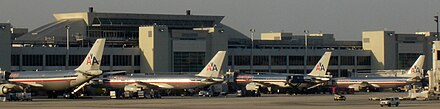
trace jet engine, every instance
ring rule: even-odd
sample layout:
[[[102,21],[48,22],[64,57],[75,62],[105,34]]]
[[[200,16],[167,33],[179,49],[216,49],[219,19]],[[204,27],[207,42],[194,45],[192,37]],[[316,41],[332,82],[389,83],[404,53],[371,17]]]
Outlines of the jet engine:
[[[14,84],[1,84],[0,87],[0,95],[6,95],[7,93],[19,91],[23,89],[23,88]]]

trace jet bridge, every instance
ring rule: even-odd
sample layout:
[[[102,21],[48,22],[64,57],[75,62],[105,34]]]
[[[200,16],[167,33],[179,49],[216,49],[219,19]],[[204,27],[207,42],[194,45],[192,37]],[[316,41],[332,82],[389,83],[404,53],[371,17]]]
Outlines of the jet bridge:
[[[432,70],[428,72],[429,78],[429,87],[428,85],[429,90],[432,90],[436,92],[440,92],[440,52],[440,41],[433,41],[432,55],[433,57],[433,66]]]

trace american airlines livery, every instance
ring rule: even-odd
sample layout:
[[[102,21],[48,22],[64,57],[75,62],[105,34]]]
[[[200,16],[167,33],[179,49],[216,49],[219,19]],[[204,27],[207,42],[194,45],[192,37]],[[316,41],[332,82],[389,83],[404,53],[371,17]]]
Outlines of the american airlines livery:
[[[368,91],[376,89],[395,88],[400,87],[411,84],[414,84],[420,81],[421,75],[423,71],[423,65],[425,57],[424,55],[420,55],[419,57],[412,66],[403,77],[363,77],[343,78],[336,78],[337,87],[340,88],[352,88],[356,91],[358,91],[363,90]]]
[[[11,74],[6,74],[7,80],[9,82],[3,83],[5,84],[0,84],[0,95],[4,95],[10,92],[27,90],[28,89],[41,89],[47,91],[49,98],[57,98],[57,92],[63,91],[66,98],[67,97],[74,97],[76,92],[80,89],[87,85],[88,81],[98,76],[102,75],[102,71],[100,69],[101,61],[103,53],[105,43],[105,39],[97,39],[82,63],[79,67],[74,70],[68,70],[46,71],[35,71],[13,72],[9,73]]]

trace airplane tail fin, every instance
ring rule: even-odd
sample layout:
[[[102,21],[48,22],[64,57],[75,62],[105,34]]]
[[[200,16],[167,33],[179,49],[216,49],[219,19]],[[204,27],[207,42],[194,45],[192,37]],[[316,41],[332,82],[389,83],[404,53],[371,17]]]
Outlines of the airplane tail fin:
[[[423,66],[425,57],[425,55],[420,55],[413,65],[411,67],[407,72],[406,75],[418,76],[422,74],[423,70]]]
[[[312,70],[311,73],[310,73],[307,75],[314,76],[328,76],[327,74],[327,70],[331,55],[331,52],[325,52],[324,54]]]
[[[103,38],[99,39],[97,39],[87,55],[86,56],[86,57],[82,63],[79,67],[75,69],[75,71],[91,75],[101,75],[102,73],[102,71],[100,69],[101,61],[103,53],[105,43],[105,39]]]
[[[223,62],[226,54],[226,51],[218,51],[217,53],[204,68],[201,72],[196,75],[196,76],[207,77],[218,77],[220,75],[220,71],[222,67]]]

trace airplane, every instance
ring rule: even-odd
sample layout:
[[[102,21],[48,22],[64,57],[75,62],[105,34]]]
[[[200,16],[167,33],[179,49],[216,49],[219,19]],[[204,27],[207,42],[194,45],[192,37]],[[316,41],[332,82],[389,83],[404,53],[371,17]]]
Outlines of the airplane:
[[[287,88],[304,89],[302,90],[311,89],[323,85],[323,83],[330,80],[331,76],[327,74],[327,70],[329,61],[331,56],[331,52],[325,52],[321,58],[310,73],[308,74],[273,74],[275,73],[267,74],[239,74],[236,78],[237,85],[238,84],[246,87],[246,90],[253,90],[257,89],[261,87],[270,87]]]
[[[423,65],[425,57],[424,55],[420,55],[413,65],[412,66],[407,72],[407,73],[403,75],[400,77],[359,77],[345,78],[347,77],[341,78],[335,78],[335,82],[336,82],[338,88],[351,88],[355,90],[353,91],[359,91],[364,90],[368,92],[370,91],[382,89],[392,88],[396,88],[401,87],[407,85],[415,84],[420,81],[421,77],[422,77]]]
[[[219,51],[210,61],[204,68],[200,73],[193,75],[134,75],[132,76],[126,75],[110,76],[102,81],[102,86],[107,88],[114,89],[124,89],[124,91],[135,92],[142,90],[148,90],[154,89],[152,90],[171,89],[188,89],[199,88],[207,86],[216,83],[222,82],[224,80],[221,77],[220,73],[225,55],[226,55],[226,51]]]
[[[3,74],[6,79],[0,86],[0,95],[5,95],[11,92],[25,91],[30,88],[41,89],[48,92],[48,98],[57,98],[57,93],[55,92],[65,91],[65,97],[72,98],[76,96],[75,93],[85,86],[86,86],[88,81],[103,74],[103,73],[100,69],[101,61],[103,53],[105,43],[105,39],[97,39],[87,55],[81,65],[74,70],[68,70],[46,71],[34,71],[14,72],[10,72]],[[66,91],[72,89],[74,90],[70,92]]]

